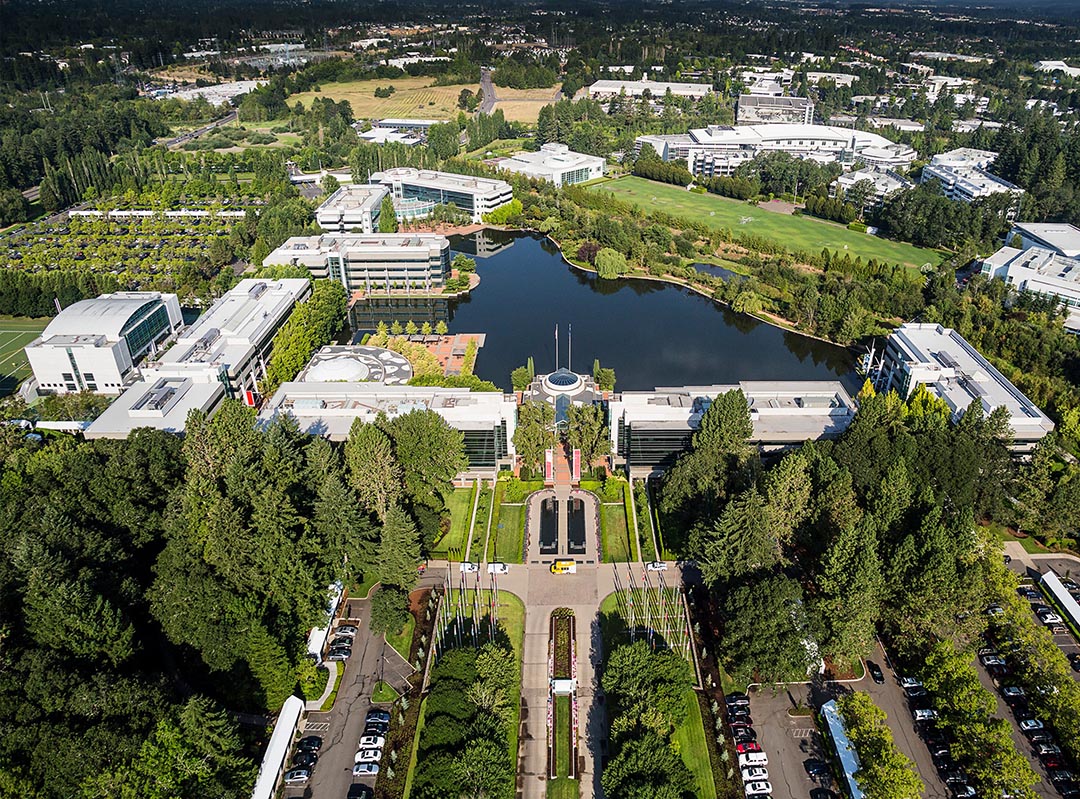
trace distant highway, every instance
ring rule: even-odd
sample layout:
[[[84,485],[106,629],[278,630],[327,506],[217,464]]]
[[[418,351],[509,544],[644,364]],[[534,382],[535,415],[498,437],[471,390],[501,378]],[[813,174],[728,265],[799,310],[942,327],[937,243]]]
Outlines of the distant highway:
[[[168,147],[173,147],[183,142],[195,139],[216,128],[228,124],[237,120],[237,111],[233,110],[228,114],[220,119],[193,131],[185,133],[170,139],[160,139],[155,141],[155,144],[162,144]]]
[[[494,107],[497,101],[494,85],[491,78],[491,71],[486,68],[481,68],[481,77],[480,88],[482,92],[483,98],[478,110],[482,113],[489,114],[493,113]]]

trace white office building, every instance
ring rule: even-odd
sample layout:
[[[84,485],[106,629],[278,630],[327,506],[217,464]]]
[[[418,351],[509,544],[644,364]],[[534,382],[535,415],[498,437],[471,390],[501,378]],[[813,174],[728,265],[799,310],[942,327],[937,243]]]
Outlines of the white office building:
[[[311,295],[311,282],[306,279],[263,280],[248,278],[220,298],[158,358],[142,365],[140,380],[130,385],[118,399],[90,425],[86,432],[87,438],[125,438],[134,428],[149,427],[182,433],[189,412],[196,409],[211,414],[225,397],[239,398],[253,405],[258,380],[264,378],[273,340],[295,305]]]
[[[1080,77],[1080,67],[1071,67],[1066,62],[1059,60],[1043,60],[1035,63],[1035,67],[1036,71],[1051,73],[1060,72],[1070,77],[1075,78]]]
[[[412,134],[388,128],[373,127],[366,131],[358,131],[358,138],[365,143],[376,144],[388,144],[395,143],[411,147],[421,144],[423,140]]]
[[[511,157],[499,160],[497,164],[500,169],[524,175],[531,178],[547,180],[558,187],[589,181],[603,176],[604,158],[570,151],[566,145],[557,143],[548,143],[541,146],[540,151],[518,153]]]
[[[816,72],[812,71],[807,73],[807,80],[810,85],[816,86],[822,83],[831,83],[838,87],[851,88],[858,79],[858,76],[848,73],[824,72]]]
[[[137,377],[137,365],[143,357],[170,339],[182,325],[181,311],[176,295],[153,292],[119,292],[77,302],[64,309],[52,320],[39,337],[24,348],[40,393],[55,394],[88,391],[105,394],[120,394],[126,385]]]
[[[876,133],[822,125],[767,124],[763,125],[715,126],[692,130],[686,135],[640,135],[636,141],[637,150],[646,142],[654,147],[663,160],[685,159],[693,173],[707,176],[730,175],[740,166],[760,154],[771,152],[786,152],[796,157],[809,159],[824,163],[838,162],[847,166],[859,160],[868,166],[889,169],[905,168],[915,160],[916,153],[910,146],[894,143]]]
[[[1012,244],[1016,236],[1020,236],[1020,248],[1025,250],[1035,247],[1046,249],[1068,258],[1080,257],[1080,228],[1064,223],[1025,223],[1016,222],[1005,239],[1007,243]]]
[[[814,103],[810,99],[802,97],[766,96],[751,94],[743,94],[739,96],[736,111],[738,124],[770,124],[774,123],[795,124],[813,124]]]
[[[637,81],[600,79],[586,89],[589,99],[608,100],[624,95],[633,98],[639,98],[647,94],[653,99],[658,100],[664,98],[669,91],[673,96],[699,100],[713,91],[711,84],[651,81],[647,79]]]
[[[1068,314],[1065,320],[1065,328],[1080,334],[1080,255],[1069,257],[1052,250],[1037,246],[1031,246],[1021,250],[1007,245],[982,261],[981,272],[989,278],[1000,278],[1020,291],[1027,291],[1046,297],[1055,297],[1067,307]]]
[[[880,391],[895,390],[905,399],[921,384],[932,394],[944,400],[950,409],[953,421],[957,421],[975,401],[979,402],[986,417],[998,407],[1006,408],[1014,440],[1014,450],[1027,451],[1054,429],[1054,424],[1034,403],[1023,394],[956,331],[936,324],[908,323],[897,329],[888,339],[880,369],[875,376],[875,386]]]
[[[924,167],[920,182],[925,183],[931,180],[939,181],[942,191],[949,199],[966,202],[1000,193],[1011,193],[1018,201],[1024,190],[988,172],[987,167],[997,157],[997,153],[969,148],[959,148],[933,157],[930,163]]]
[[[386,186],[375,184],[348,184],[340,187],[316,209],[316,220],[320,228],[329,232],[343,233],[348,232],[371,233],[378,230],[381,203],[390,193]]]
[[[510,203],[513,198],[512,187],[505,181],[409,167],[398,167],[372,174],[369,182],[382,184],[390,189],[398,218],[403,220],[427,217],[436,206],[453,204],[456,208],[469,214],[474,222],[482,222],[482,216]]]
[[[875,116],[867,118],[867,123],[872,127],[876,129],[881,129],[892,128],[900,132],[923,132],[925,129],[925,124],[915,120],[889,117]]]
[[[869,181],[873,186],[873,194],[868,199],[866,204],[867,208],[879,205],[890,195],[914,185],[910,180],[891,170],[862,169],[842,174],[831,184],[832,195],[836,196],[838,188],[845,193],[862,181]]]
[[[381,412],[392,418],[418,410],[431,410],[440,415],[450,426],[463,434],[470,474],[494,475],[500,466],[512,466],[514,458],[513,437],[516,426],[516,397],[498,392],[476,392],[463,388],[425,387],[364,382],[285,382],[266,404],[258,419],[264,426],[280,415],[289,415],[295,418],[301,430],[336,441],[346,440],[354,420],[373,422]]]
[[[767,450],[779,450],[811,440],[836,437],[846,430],[856,413],[855,403],[839,381],[743,381],[738,384],[660,388],[650,391],[627,391],[615,396],[609,403],[611,441],[614,464],[627,466],[633,475],[646,475],[655,470],[668,468],[687,447],[705,412],[717,396],[733,389],[741,389],[748,400],[753,426],[751,442]]]
[[[431,233],[402,233],[350,234],[292,237],[263,260],[265,265],[292,265],[307,268],[314,279],[332,279],[340,282],[348,293],[416,289],[428,291],[442,286],[450,272],[450,246],[447,237]]]

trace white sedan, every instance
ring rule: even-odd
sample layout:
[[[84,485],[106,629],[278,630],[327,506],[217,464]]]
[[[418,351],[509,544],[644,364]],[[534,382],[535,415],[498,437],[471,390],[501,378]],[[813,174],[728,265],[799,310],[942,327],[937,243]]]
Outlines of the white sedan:
[[[741,775],[744,783],[750,783],[758,781],[768,781],[768,770],[763,767],[746,767],[741,770]]]
[[[377,775],[379,772],[379,766],[375,763],[356,763],[353,768],[353,776],[358,776]]]
[[[745,792],[747,795],[758,794],[772,794],[772,787],[770,783],[766,781],[756,781],[756,782],[745,783]]]
[[[356,763],[377,763],[381,760],[382,754],[382,749],[361,749],[356,754],[354,761]]]
[[[385,744],[385,738],[382,736],[364,736],[359,739],[359,749],[382,749]]]

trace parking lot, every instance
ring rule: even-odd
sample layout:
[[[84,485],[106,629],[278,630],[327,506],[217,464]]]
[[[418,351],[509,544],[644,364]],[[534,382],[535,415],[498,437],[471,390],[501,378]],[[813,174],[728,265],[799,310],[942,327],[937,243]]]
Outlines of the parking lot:
[[[793,799],[810,799],[811,792],[826,786],[837,793],[836,785],[822,785],[811,780],[805,768],[805,762],[809,759],[829,761],[831,753],[827,751],[822,737],[816,728],[811,715],[790,716],[789,712],[800,700],[806,708],[807,686],[791,686],[790,690],[768,686],[750,694],[752,715],[760,746],[769,758],[768,771],[774,797],[789,797]]]

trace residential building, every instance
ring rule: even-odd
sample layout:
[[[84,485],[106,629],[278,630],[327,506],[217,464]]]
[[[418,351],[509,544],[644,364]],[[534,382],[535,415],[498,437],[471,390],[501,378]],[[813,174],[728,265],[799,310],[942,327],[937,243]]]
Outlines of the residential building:
[[[520,152],[509,158],[500,159],[496,165],[501,169],[534,178],[546,180],[558,187],[589,181],[603,176],[604,158],[570,151],[566,145],[557,143],[546,143],[536,152]]]
[[[809,124],[813,123],[814,104],[810,99],[802,97],[764,96],[743,94],[738,97],[737,112],[737,124],[788,123],[786,124]]]
[[[1023,190],[1011,183],[988,172],[986,167],[997,157],[997,153],[969,148],[960,148],[933,157],[930,163],[923,168],[920,182],[925,183],[933,178],[939,181],[943,193],[950,199],[966,202],[1000,193],[1011,193],[1018,202]]]
[[[910,180],[891,170],[861,169],[856,171],[841,174],[831,185],[832,195],[836,195],[838,188],[846,193],[854,186],[862,181],[869,181],[873,184],[874,190],[872,196],[868,199],[865,207],[870,208],[881,204],[890,194],[914,186]]]
[[[1025,223],[1016,222],[1005,239],[1007,243],[1012,244],[1016,236],[1020,236],[1020,249],[1026,250],[1034,247],[1038,247],[1055,252],[1059,255],[1071,258],[1080,257],[1080,228],[1066,223]]]
[[[181,311],[176,294],[136,292],[118,292],[76,302],[64,309],[50,322],[41,335],[24,348],[40,392],[54,394],[88,391],[105,394],[119,394],[137,375],[137,365],[143,357],[171,338],[182,326]]]
[[[743,381],[736,385],[720,385],[661,388],[651,391],[623,392],[608,402],[613,463],[627,466],[632,475],[646,475],[655,470],[668,468],[687,447],[704,414],[715,397],[732,389],[741,389],[747,398],[753,425],[752,442],[767,450],[779,450],[800,444],[809,439],[835,438],[845,431],[856,413],[855,403],[839,381]]]
[[[982,261],[981,272],[989,278],[1000,278],[1020,291],[1027,291],[1047,297],[1055,297],[1065,305],[1068,311],[1064,326],[1074,332],[1080,333],[1080,255],[1070,257],[1062,255],[1057,251],[1037,246],[1030,246],[1023,249],[1006,246]]]
[[[378,230],[381,203],[390,193],[386,186],[375,184],[345,184],[338,189],[320,205],[316,211],[316,220],[320,228],[326,231],[342,233],[349,232],[372,233]]]
[[[673,96],[699,100],[713,91],[711,84],[699,83],[681,83],[654,81],[646,79],[636,81],[632,80],[618,80],[602,79],[596,81],[586,89],[589,98],[599,100],[611,99],[624,95],[628,97],[639,98],[647,93],[654,99],[660,100],[670,91]]]
[[[497,392],[474,392],[464,388],[447,388],[351,382],[307,382],[285,382],[266,404],[259,417],[259,424],[266,425],[279,415],[291,415],[297,422],[301,430],[337,441],[345,441],[356,418],[373,423],[381,412],[391,418],[417,410],[431,410],[440,415],[449,425],[463,434],[470,474],[494,475],[500,467],[511,467],[514,457],[513,436],[515,431],[517,406],[515,397]]]
[[[349,294],[359,291],[367,293],[400,289],[408,290],[419,289],[427,291],[442,287],[450,272],[450,246],[447,237],[432,233],[344,234],[299,237],[292,237],[263,260],[266,265],[292,265],[307,268],[314,279],[332,279],[340,282]]]
[[[372,174],[369,182],[383,184],[390,189],[398,218],[403,220],[426,217],[438,205],[453,205],[470,215],[474,222],[482,222],[482,216],[510,203],[513,198],[512,187],[505,181],[430,170],[422,170],[410,167],[399,167]]]
[[[953,420],[957,422],[975,401],[987,416],[1000,406],[1006,408],[1013,437],[1013,448],[1019,451],[1027,451],[1054,429],[1054,424],[1032,401],[1025,396],[956,331],[932,323],[906,323],[889,336],[880,367],[874,374],[874,384],[878,391],[896,390],[904,400],[920,385],[947,404]]]
[[[692,130],[686,135],[653,135],[639,136],[636,141],[637,150],[645,143],[651,144],[664,161],[685,159],[693,173],[707,176],[730,175],[742,164],[763,153],[779,151],[824,163],[836,162],[849,166],[858,160],[869,166],[890,169],[908,167],[917,155],[910,146],[894,143],[876,133],[822,125],[766,124],[762,125],[716,126]]]

